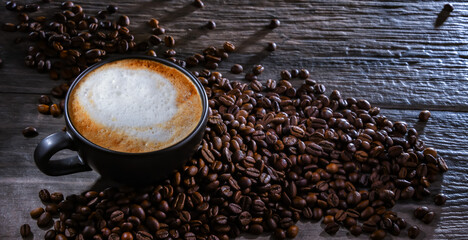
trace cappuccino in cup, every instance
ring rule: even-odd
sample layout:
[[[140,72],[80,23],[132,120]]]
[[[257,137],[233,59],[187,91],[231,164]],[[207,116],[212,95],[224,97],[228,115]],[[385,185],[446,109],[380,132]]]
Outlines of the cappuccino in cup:
[[[202,98],[195,85],[188,76],[176,69],[158,62],[144,59],[125,59],[105,64],[91,71],[79,81],[69,94],[68,109],[70,120],[74,128],[85,138],[98,146],[118,152],[137,153],[151,152],[167,148],[181,141],[192,133],[201,120],[203,110]]]

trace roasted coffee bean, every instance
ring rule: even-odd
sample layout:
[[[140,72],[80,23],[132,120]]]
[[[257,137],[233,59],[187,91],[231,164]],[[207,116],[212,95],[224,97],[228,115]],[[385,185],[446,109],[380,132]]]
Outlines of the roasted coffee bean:
[[[51,214],[47,212],[43,212],[37,220],[37,225],[42,228],[46,227],[50,224],[52,220],[52,216]]]
[[[437,205],[444,205],[447,199],[447,197],[443,194],[437,194],[434,198],[434,203]]]
[[[20,231],[20,235],[24,238],[29,237],[31,235],[31,231],[30,226],[29,224],[23,224],[22,226],[21,224]]]
[[[259,75],[264,71],[264,67],[261,65],[256,65],[252,70],[253,74],[258,75]]]
[[[161,27],[156,27],[152,29],[152,33],[156,35],[161,35],[165,33],[165,29]]]
[[[421,207],[419,207],[415,209],[413,213],[416,218],[421,219],[429,212],[429,209],[427,207],[423,206]]]
[[[243,72],[243,68],[242,65],[238,64],[234,64],[231,68],[231,72],[235,74],[239,74],[239,73]]]
[[[49,191],[47,189],[43,189],[39,191],[39,196],[40,200],[46,203],[50,202],[51,201],[51,197]]]
[[[424,223],[428,224],[432,222],[435,216],[435,213],[431,211],[431,212],[426,213],[421,219]]]
[[[282,79],[286,80],[290,80],[292,78],[291,74],[288,70],[284,70],[280,72],[282,73],[280,74]]]
[[[276,28],[280,26],[280,20],[276,19],[273,19],[270,21],[269,28],[272,29]]]
[[[38,207],[38,208],[33,209],[30,213],[31,218],[35,219],[39,218],[41,214],[45,211],[42,207]]]
[[[23,136],[29,138],[34,137],[38,135],[38,132],[36,128],[32,127],[28,127],[24,128],[22,132]]]
[[[274,42],[269,42],[267,45],[266,49],[269,51],[275,51],[277,48],[277,44]]]
[[[230,42],[225,42],[223,45],[223,49],[228,53],[234,52],[236,48],[235,45]]]
[[[118,7],[114,5],[108,5],[106,8],[107,12],[111,14],[113,14],[117,12],[118,11]]]
[[[354,236],[358,236],[362,233],[362,229],[361,226],[357,225],[353,225],[355,226],[351,226],[350,229],[350,233],[354,235]]]
[[[211,30],[215,29],[216,27],[216,23],[215,22],[211,20],[212,21],[208,21],[206,25],[206,29],[207,28]]]
[[[332,222],[328,224],[325,227],[325,232],[331,235],[335,234],[339,229],[340,228],[340,224],[339,226],[336,222]]]
[[[428,110],[424,110],[420,112],[419,116],[419,120],[422,122],[427,122],[431,115],[431,114]]]
[[[50,114],[55,117],[59,117],[60,116],[62,112],[60,108],[57,104],[52,104],[50,107]]]
[[[370,238],[373,240],[377,240],[384,239],[386,235],[386,232],[384,230],[380,229],[375,231],[370,235]]]
[[[412,239],[413,239],[417,238],[420,232],[420,231],[419,227],[415,226],[411,226],[408,230],[408,237]]]
[[[202,0],[194,0],[194,3],[193,1],[194,6],[198,7],[199,8],[203,8],[204,6],[204,4]]]
[[[118,24],[121,26],[126,27],[130,25],[130,20],[128,16],[124,15],[120,16],[118,20]]]
[[[164,41],[166,47],[174,47],[175,45],[175,41],[174,37],[170,36],[165,36]]]

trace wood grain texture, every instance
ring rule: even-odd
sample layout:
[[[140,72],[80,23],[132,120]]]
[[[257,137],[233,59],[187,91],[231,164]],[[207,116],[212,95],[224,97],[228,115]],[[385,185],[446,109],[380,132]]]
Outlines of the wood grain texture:
[[[152,17],[158,18],[168,34],[175,36],[177,56],[184,58],[211,45],[219,47],[226,41],[232,41],[239,49],[217,68],[225,76],[232,80],[243,80],[244,74],[235,75],[228,72],[234,63],[242,64],[246,71],[259,62],[267,69],[260,77],[261,82],[269,78],[278,79],[281,69],[304,68],[309,70],[313,79],[327,86],[327,93],[337,88],[344,97],[366,98],[393,121],[401,120],[416,128],[427,145],[437,148],[451,168],[432,188],[433,192],[443,192],[450,198],[443,207],[434,206],[429,199],[422,202],[403,202],[393,209],[410,222],[419,226],[426,232],[417,239],[468,239],[468,233],[468,109],[468,33],[466,29],[468,22],[468,4],[462,1],[451,1],[455,9],[443,25],[435,29],[434,22],[444,3],[437,1],[307,1],[273,0],[243,1],[205,1],[205,8],[199,9],[191,5],[191,1],[115,1],[103,0],[98,2],[78,2],[89,15],[104,9],[111,2],[119,6],[118,14],[128,14],[131,19],[131,28],[138,40],[147,39],[150,29],[145,22]],[[0,58],[4,60],[0,72],[0,223],[0,239],[19,239],[19,225],[29,222],[34,233],[34,239],[42,239],[43,234],[29,217],[29,210],[41,205],[37,192],[44,188],[69,194],[76,194],[91,188],[98,188],[106,185],[94,171],[59,177],[44,176],[33,164],[32,154],[37,143],[46,136],[64,127],[64,119],[38,114],[35,108],[39,95],[48,93],[52,87],[65,81],[51,81],[48,77],[24,66],[26,43],[14,44],[13,40],[23,34],[0,32]],[[298,239],[366,239],[367,235],[356,238],[342,229],[333,237],[325,233],[320,223],[301,222]],[[420,205],[427,205],[436,212],[436,220],[428,226],[411,216],[412,209]],[[16,14],[5,9],[3,0],[0,5],[0,22],[16,22]],[[35,16],[56,11],[60,2],[41,4],[41,10],[30,15]],[[35,126],[40,134],[36,138],[26,139],[20,133],[25,126]],[[418,122],[417,117],[421,109],[430,109],[433,115],[427,123]],[[272,30],[265,28],[273,17],[281,20],[281,27]],[[213,31],[201,28],[208,20],[214,20],[218,26]],[[272,41],[278,43],[278,50],[274,52],[265,51],[266,44]],[[239,239],[253,239],[251,235],[244,235]],[[271,239],[266,234],[257,239]],[[159,46],[158,54],[167,48]],[[386,239],[404,239],[391,236]],[[292,80],[295,85],[301,80]]]

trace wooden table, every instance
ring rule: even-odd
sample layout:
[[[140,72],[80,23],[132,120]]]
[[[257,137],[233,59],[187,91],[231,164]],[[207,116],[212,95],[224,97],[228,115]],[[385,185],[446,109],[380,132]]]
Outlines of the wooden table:
[[[438,13],[443,9],[444,1],[318,1],[261,0],[257,1],[205,1],[205,7],[201,9],[192,6],[190,1],[117,1],[101,0],[94,3],[78,2],[88,14],[95,14],[113,1],[119,8],[119,14],[129,14],[137,40],[149,35],[150,30],[144,23],[152,17],[156,17],[177,41],[175,50],[184,58],[211,45],[220,46],[228,39],[239,48],[217,69],[231,80],[242,80],[244,76],[228,73],[234,63],[242,64],[246,70],[260,62],[266,69],[259,79],[265,81],[269,78],[279,79],[281,69],[304,68],[309,70],[313,79],[326,85],[328,93],[337,88],[345,97],[366,98],[393,121],[404,121],[416,128],[427,145],[436,148],[446,160],[450,170],[432,187],[433,193],[442,192],[449,197],[445,206],[435,206],[430,199],[420,202],[401,202],[394,209],[410,223],[419,225],[424,231],[417,239],[468,239],[468,30],[468,5],[462,1],[451,1],[455,9],[445,23],[437,28],[433,26]],[[63,117],[56,118],[38,113],[36,107],[39,95],[48,93],[52,87],[63,81],[51,81],[46,74],[40,74],[24,65],[26,43],[14,44],[14,39],[23,34],[0,32],[0,57],[3,61],[0,76],[0,239],[19,239],[19,225],[26,223],[31,224],[35,239],[42,239],[43,233],[29,216],[29,210],[42,205],[38,197],[38,190],[45,188],[66,194],[81,193],[98,183],[99,176],[93,172],[54,177],[44,175],[35,166],[32,156],[35,147],[42,138],[61,129],[64,125]],[[298,239],[328,239],[355,238],[343,229],[333,236],[326,235],[320,223],[301,222]],[[417,205],[427,205],[436,212],[436,219],[429,225],[424,225],[410,214]],[[5,10],[3,0],[0,9],[0,22],[17,22],[15,13]],[[40,135],[34,138],[25,138],[21,133],[26,126],[36,126]],[[59,1],[41,5],[41,10],[33,16],[58,10]],[[427,123],[418,122],[418,113],[424,109],[431,110],[432,116]],[[273,17],[281,20],[281,27],[271,30],[264,28]],[[278,51],[268,52],[263,49],[270,40],[278,44]],[[208,20],[214,20],[218,26],[214,31],[201,28]],[[252,239],[251,235],[244,235],[241,239]],[[271,239],[266,234],[258,239]],[[400,239],[392,236],[386,239]],[[369,236],[361,235],[360,240]],[[405,230],[400,236],[406,236]]]

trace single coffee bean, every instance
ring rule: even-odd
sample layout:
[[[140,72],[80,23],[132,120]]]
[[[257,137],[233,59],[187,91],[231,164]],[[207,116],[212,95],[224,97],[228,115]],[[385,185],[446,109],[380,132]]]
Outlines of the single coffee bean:
[[[292,78],[291,74],[288,70],[285,70],[281,71],[281,78],[285,80],[290,80]]]
[[[264,67],[261,65],[256,65],[252,70],[253,74],[258,75],[259,75],[264,71]]]
[[[276,28],[280,26],[280,20],[276,19],[273,19],[270,21],[269,28],[272,29]]]
[[[51,214],[47,212],[43,212],[37,220],[37,225],[42,228],[46,227],[50,224],[52,220],[52,216]]]
[[[33,209],[30,213],[31,218],[35,219],[39,218],[41,214],[45,211],[42,207],[38,207],[38,208]]]
[[[418,238],[416,237],[419,235],[420,231],[419,227],[415,226],[411,226],[408,230],[408,237],[412,239]]]
[[[417,219],[422,219],[429,211],[428,207],[422,206],[417,208],[413,211],[414,215]]]
[[[339,229],[340,228],[340,224],[339,226],[336,222],[332,222],[330,223],[325,226],[325,232],[326,232],[331,235],[335,234]]]
[[[207,22],[206,27],[211,30],[212,30],[216,28],[216,23],[213,21],[211,20]]]
[[[242,65],[238,64],[234,64],[231,68],[231,72],[235,74],[239,74],[239,73],[243,72],[243,68]]]
[[[23,136],[29,138],[34,137],[38,135],[38,132],[36,128],[29,126],[31,127],[28,127],[24,128],[22,132]]]
[[[161,27],[156,27],[152,29],[152,33],[156,35],[161,35],[165,33],[165,29]]]
[[[52,104],[50,107],[50,114],[55,117],[59,117],[60,116],[62,112],[60,108],[57,104]]]
[[[379,229],[375,231],[370,235],[370,238],[373,240],[380,240],[385,238],[386,234],[386,233],[383,229]]]
[[[274,42],[269,42],[267,45],[266,49],[269,51],[275,51],[277,48],[277,44]]]
[[[118,7],[114,5],[108,5],[106,8],[107,12],[111,14],[113,14],[117,12],[118,11]]]
[[[427,224],[431,223],[435,216],[435,213],[431,211],[431,212],[426,213],[422,218],[421,220],[425,223]]]
[[[434,203],[437,205],[444,205],[446,203],[447,197],[443,194],[437,194],[434,198]]]
[[[174,37],[170,36],[165,36],[164,41],[164,42],[167,48],[168,47],[174,47],[175,45],[175,41]]]
[[[151,18],[148,22],[148,23],[152,28],[156,28],[159,27],[159,21],[157,19],[153,18]]]
[[[39,196],[40,200],[44,202],[45,203],[47,203],[51,201],[50,196],[50,194],[48,190],[47,189],[43,189],[39,191]]]
[[[354,235],[354,236],[358,236],[362,233],[362,229],[361,226],[357,225],[353,225],[355,226],[350,227],[350,233]]]
[[[290,226],[287,230],[286,233],[286,234],[288,238],[295,238],[299,232],[299,228],[295,225]]]
[[[124,27],[126,27],[130,25],[130,20],[128,16],[124,15],[120,16],[118,20],[118,24]]]
[[[227,52],[229,53],[234,52],[236,48],[235,45],[230,42],[225,42],[223,45],[223,49]]]
[[[203,8],[204,6],[204,4],[202,0],[194,0],[194,3],[193,1],[194,6],[198,7],[199,8]]]
[[[431,115],[431,114],[428,110],[424,110],[420,112],[419,116],[419,120],[422,122],[427,122]]]
[[[20,235],[24,238],[29,237],[31,235],[31,231],[30,226],[29,224],[23,224],[22,226],[21,224],[20,231]]]

